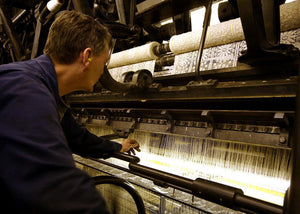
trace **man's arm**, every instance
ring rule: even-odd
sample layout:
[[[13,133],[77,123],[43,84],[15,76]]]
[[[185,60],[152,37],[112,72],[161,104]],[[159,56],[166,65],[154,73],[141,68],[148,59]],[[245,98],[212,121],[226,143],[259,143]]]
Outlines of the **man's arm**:
[[[71,113],[70,109],[68,109],[65,114],[61,122],[63,129],[70,147],[73,152],[78,155],[99,158],[103,157],[104,154],[108,154],[114,152],[126,152],[135,154],[134,149],[140,152],[139,145],[135,140],[131,139],[126,139],[120,144],[116,142],[104,139],[105,138],[98,137],[92,133],[89,132],[86,128],[81,126],[76,122]]]
[[[106,207],[105,202],[96,189],[88,176],[75,167],[71,152],[68,146],[58,118],[55,100],[44,85],[23,77],[17,77],[17,74],[13,74],[9,77],[1,79],[0,83],[1,87],[0,96],[0,153],[1,157],[0,166],[0,188],[4,187],[8,198],[14,201],[17,206],[11,209],[18,209],[23,212],[30,213],[96,213],[109,213]]]
[[[63,129],[69,145],[71,149],[74,153],[84,157],[85,156],[100,158],[105,154],[119,151],[122,149],[122,145],[116,142],[104,139],[105,138],[98,137],[90,132],[84,127],[80,126],[75,120],[72,115],[70,109],[68,109],[65,114],[61,122]]]

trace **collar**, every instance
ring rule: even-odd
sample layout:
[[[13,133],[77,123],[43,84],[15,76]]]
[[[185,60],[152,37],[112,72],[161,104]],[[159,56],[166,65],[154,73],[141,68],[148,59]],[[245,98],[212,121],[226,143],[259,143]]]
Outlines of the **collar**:
[[[58,84],[57,77],[53,62],[52,61],[48,56],[43,54],[43,55],[40,56],[34,59],[33,60],[40,66],[41,70],[41,74],[45,80],[46,83],[49,89],[54,96],[57,104],[61,103],[60,102],[60,98],[58,88]]]

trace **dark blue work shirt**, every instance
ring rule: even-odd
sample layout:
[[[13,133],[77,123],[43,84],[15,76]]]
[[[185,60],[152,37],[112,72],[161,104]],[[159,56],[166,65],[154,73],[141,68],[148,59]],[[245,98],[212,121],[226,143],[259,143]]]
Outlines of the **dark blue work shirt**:
[[[7,213],[37,213],[41,214],[52,213],[84,213],[89,214],[98,213],[108,213],[104,200],[95,188],[90,178],[85,174],[75,167],[72,152],[85,156],[101,157],[104,153],[116,151],[120,151],[121,145],[115,142],[107,141],[92,134],[85,129],[76,124],[68,109],[61,120],[59,115],[58,106],[60,102],[56,74],[54,66],[49,57],[43,55],[35,59],[27,61],[8,64],[0,66],[0,198],[1,210]]]

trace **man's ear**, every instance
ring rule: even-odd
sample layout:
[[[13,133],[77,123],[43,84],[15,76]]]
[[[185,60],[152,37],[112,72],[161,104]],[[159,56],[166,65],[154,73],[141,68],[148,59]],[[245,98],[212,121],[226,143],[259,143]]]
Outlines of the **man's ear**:
[[[86,48],[85,50],[84,48],[82,61],[83,65],[88,66],[92,60],[92,49],[90,48]]]

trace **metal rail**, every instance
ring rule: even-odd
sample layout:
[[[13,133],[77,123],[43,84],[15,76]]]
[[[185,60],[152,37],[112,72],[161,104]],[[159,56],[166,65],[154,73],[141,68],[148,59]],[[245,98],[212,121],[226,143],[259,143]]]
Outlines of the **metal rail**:
[[[138,213],[139,214],[146,214],[145,207],[142,197],[140,195],[129,182],[123,179],[111,176],[95,176],[97,177],[93,177],[94,184],[97,185],[110,184],[118,186],[122,188],[128,192],[134,201],[135,202]]]
[[[113,156],[122,160],[129,162],[129,168],[133,173],[151,180],[155,182],[158,182],[167,186],[177,187],[181,190],[192,194],[199,197],[215,203],[235,210],[242,211],[248,213],[273,214],[283,214],[283,207],[277,205],[244,195],[242,190],[237,188],[232,187],[215,182],[199,178],[192,180],[187,178],[162,171],[138,164],[137,160],[130,155],[115,153]]]
[[[299,213],[300,205],[299,206],[300,196],[300,144],[299,146],[300,138],[300,89],[299,84],[300,86],[300,81],[298,78],[298,83],[296,101],[296,112],[294,132],[294,140],[292,144],[292,165],[291,180],[290,187],[286,194],[285,202],[284,207],[284,213],[291,214],[295,214]],[[300,65],[298,69],[300,75]]]

